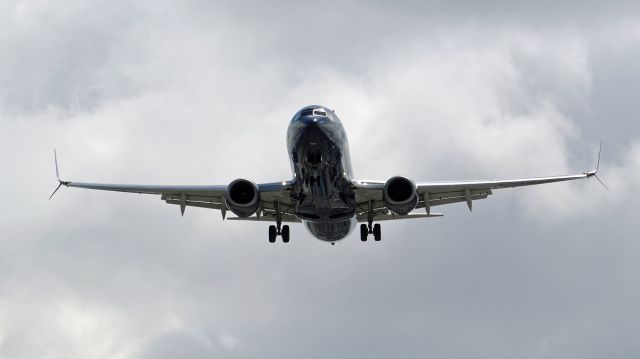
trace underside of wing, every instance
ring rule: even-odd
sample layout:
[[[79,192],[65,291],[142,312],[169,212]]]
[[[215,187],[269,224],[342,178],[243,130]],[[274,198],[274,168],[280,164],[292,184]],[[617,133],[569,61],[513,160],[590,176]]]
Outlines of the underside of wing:
[[[426,208],[429,213],[430,207],[454,203],[466,202],[471,211],[473,201],[487,198],[491,194],[493,189],[511,188],[574,180],[585,178],[589,177],[589,173],[583,173],[583,174],[564,176],[543,177],[524,179],[502,180],[474,181],[442,182],[420,183],[416,186],[421,202],[417,208]]]
[[[382,213],[380,211],[373,216],[373,221],[375,222],[391,220],[408,219],[416,219],[436,217],[441,217],[444,215],[440,213],[429,213],[431,214],[423,213],[412,213],[405,215],[399,215],[392,212],[388,211],[388,213]],[[367,213],[362,213],[357,216],[357,222],[368,222],[369,218],[368,219]]]
[[[431,213],[431,207],[454,203],[465,202],[471,211],[473,201],[485,199],[492,194],[494,189],[512,188],[581,179],[596,176],[597,170],[574,175],[502,180],[468,181],[428,182],[415,184],[407,179],[411,184],[412,190],[417,198],[414,209],[425,208],[427,216]],[[390,182],[370,181],[353,181],[353,188],[356,195],[358,218],[370,218],[372,213],[375,221],[375,215],[392,213],[385,198],[385,187]]]
[[[132,193],[160,195],[162,200],[169,204],[180,206],[182,214],[186,207],[194,207],[214,209],[222,211],[224,218],[228,209],[225,198],[228,189],[227,185],[207,185],[203,186],[185,185],[142,185],[87,183],[68,181],[59,181],[63,185],[69,187],[98,190]],[[256,213],[258,218],[264,216],[264,220],[271,218],[275,221],[276,213],[287,214],[293,214],[293,208],[290,202],[290,181],[256,184],[259,194],[260,201]]]
[[[261,216],[252,216],[244,218],[242,217],[228,217],[227,220],[238,221],[249,221],[272,222],[276,222],[276,217],[273,211],[263,211]],[[281,223],[302,223],[302,220],[298,219],[295,215],[284,213],[281,216]]]

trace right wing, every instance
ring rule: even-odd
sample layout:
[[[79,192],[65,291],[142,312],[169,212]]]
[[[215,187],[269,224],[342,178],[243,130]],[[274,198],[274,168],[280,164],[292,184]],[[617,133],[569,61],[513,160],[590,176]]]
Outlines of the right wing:
[[[186,206],[214,209],[222,211],[224,219],[227,209],[224,201],[227,185],[206,185],[202,186],[186,185],[143,185],[87,183],[68,181],[60,181],[60,184],[65,186],[86,189],[133,193],[159,195],[166,203],[180,206],[183,215]],[[275,221],[276,202],[282,214],[293,214],[293,207],[290,202],[290,181],[257,184],[261,197],[261,207],[260,211],[265,220]]]
[[[57,155],[54,150],[56,173],[59,184],[50,198],[56,193],[61,186],[86,189],[131,193],[159,195],[166,203],[180,206],[182,215],[188,206],[220,210],[224,219],[226,216],[227,208],[225,204],[226,185],[146,185],[89,183],[60,180],[57,161]],[[290,197],[291,181],[257,184],[261,197],[261,204],[256,216],[241,219],[249,220],[260,216],[265,217],[261,220],[276,221],[276,207],[283,216],[294,214],[294,210]]]

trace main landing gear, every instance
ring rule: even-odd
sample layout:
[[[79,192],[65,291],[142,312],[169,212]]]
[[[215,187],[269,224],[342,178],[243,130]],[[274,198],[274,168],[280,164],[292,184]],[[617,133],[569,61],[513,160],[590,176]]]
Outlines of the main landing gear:
[[[373,234],[375,241],[381,241],[381,226],[377,223],[373,226],[374,214],[374,202],[369,200],[368,206],[369,208],[367,214],[367,220],[368,224],[361,224],[360,229],[361,241],[367,241],[369,234]]]
[[[371,222],[367,225],[368,224],[361,224],[360,229],[361,242],[362,241],[367,241],[368,237],[369,234],[373,234],[375,242],[376,241],[380,241],[381,239],[381,228],[380,224],[376,224],[372,226]]]
[[[275,242],[278,235],[282,236],[282,240],[284,243],[288,243],[290,238],[290,230],[288,225],[281,226],[281,223],[278,223],[278,225],[270,225],[269,228],[269,240],[270,244]]]
[[[280,210],[280,206],[278,202],[275,203],[276,221],[277,225],[269,225],[269,242],[274,243],[278,235],[282,236],[283,243],[288,243],[290,238],[290,230],[288,225],[282,226],[282,215]]]

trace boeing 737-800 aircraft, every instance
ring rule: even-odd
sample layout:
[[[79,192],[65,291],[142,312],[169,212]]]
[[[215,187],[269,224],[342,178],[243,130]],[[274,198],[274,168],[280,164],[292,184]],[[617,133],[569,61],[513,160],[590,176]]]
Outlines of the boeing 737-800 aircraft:
[[[290,235],[289,226],[281,223],[303,223],[314,237],[332,244],[344,238],[360,223],[360,239],[365,242],[371,233],[377,242],[381,239],[380,221],[443,216],[431,211],[432,207],[464,201],[471,211],[473,201],[487,198],[494,189],[507,188],[581,179],[596,176],[598,165],[595,170],[573,175],[510,180],[433,182],[414,182],[407,177],[393,176],[385,182],[358,180],[353,177],[346,132],[338,118],[332,110],[321,106],[307,106],[298,111],[290,122],[287,133],[287,144],[293,175],[293,179],[281,182],[257,184],[247,179],[238,179],[226,185],[183,186],[179,185],[133,185],[84,183],[60,180],[56,158],[56,172],[59,184],[51,196],[62,186],[111,191],[151,194],[159,195],[167,203],[179,206],[183,215],[187,206],[199,207],[220,210],[224,219],[228,210],[237,216],[228,219],[239,220],[276,222],[269,226],[269,242],[275,242],[278,235],[282,237],[283,242],[289,242]],[[416,209],[424,209],[424,213],[409,213]]]

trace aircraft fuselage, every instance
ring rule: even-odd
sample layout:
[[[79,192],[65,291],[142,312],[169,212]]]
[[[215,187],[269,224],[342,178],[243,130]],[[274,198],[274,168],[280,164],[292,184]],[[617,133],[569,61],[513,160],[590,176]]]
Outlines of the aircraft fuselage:
[[[304,221],[307,228],[314,236],[322,240],[335,241],[346,237],[356,226],[355,214],[356,202],[351,181],[353,176],[346,132],[340,121],[333,111],[321,106],[307,106],[298,112],[291,121],[287,133],[287,143],[293,174],[291,199],[295,206],[296,216]]]

